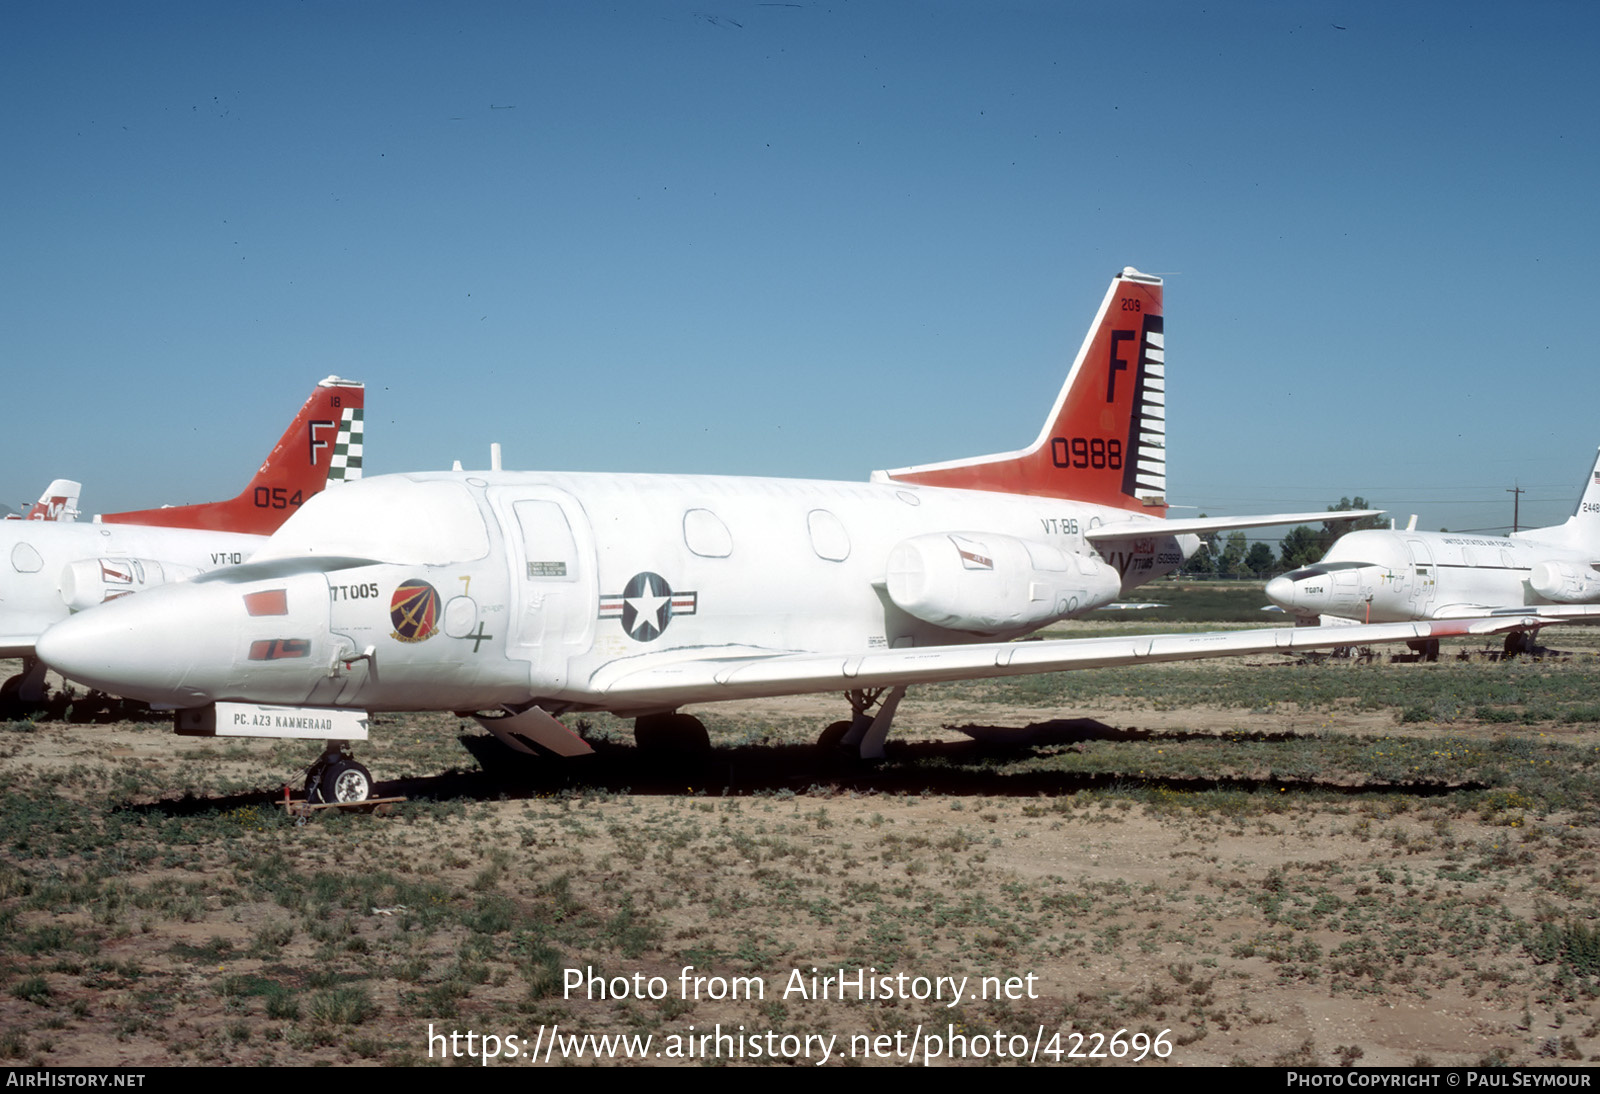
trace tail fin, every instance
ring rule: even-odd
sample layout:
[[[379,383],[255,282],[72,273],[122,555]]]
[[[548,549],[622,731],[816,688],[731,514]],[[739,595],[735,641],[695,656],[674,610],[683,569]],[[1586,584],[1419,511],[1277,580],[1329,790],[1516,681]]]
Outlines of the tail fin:
[[[32,521],[73,522],[78,514],[77,505],[81,491],[81,483],[72,480],[58,479],[52,481],[38,500],[21,518]]]
[[[890,481],[1078,500],[1163,516],[1165,512],[1165,377],[1161,279],[1128,267],[1115,277],[1037,440],[1025,450],[873,473],[873,481]]]
[[[1585,482],[1583,491],[1570,522],[1579,530],[1586,542],[1600,549],[1600,455],[1597,455],[1596,462]]]
[[[1511,533],[1513,538],[1531,540],[1589,553],[1592,562],[1600,562],[1600,455],[1596,461],[1585,481],[1581,495],[1572,515],[1562,525]]]
[[[98,519],[104,522],[270,535],[300,506],[330,483],[359,479],[362,465],[364,388],[361,383],[330,376],[318,385],[244,491],[229,501],[104,515]]]

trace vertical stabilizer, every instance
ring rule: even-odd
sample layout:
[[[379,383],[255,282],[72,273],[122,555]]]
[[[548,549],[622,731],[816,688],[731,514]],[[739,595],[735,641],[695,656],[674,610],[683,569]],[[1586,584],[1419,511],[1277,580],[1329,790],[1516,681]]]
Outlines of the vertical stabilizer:
[[[1587,477],[1573,515],[1561,525],[1513,533],[1513,538],[1553,544],[1574,550],[1587,551],[1593,561],[1600,562],[1600,454],[1596,459]]]
[[[79,512],[77,507],[81,491],[81,483],[72,480],[58,479],[52,481],[40,497],[21,518],[32,521],[63,522],[74,522]]]
[[[330,376],[318,385],[243,492],[233,499],[211,503],[102,515],[103,522],[269,535],[306,501],[331,483],[360,478],[363,450],[364,387],[361,383]]]
[[[1164,516],[1166,508],[1166,401],[1162,280],[1128,267],[1114,279],[1036,441],[1024,450],[874,473],[874,480],[1071,499]],[[1003,384],[1006,373],[1001,368],[990,375]]]

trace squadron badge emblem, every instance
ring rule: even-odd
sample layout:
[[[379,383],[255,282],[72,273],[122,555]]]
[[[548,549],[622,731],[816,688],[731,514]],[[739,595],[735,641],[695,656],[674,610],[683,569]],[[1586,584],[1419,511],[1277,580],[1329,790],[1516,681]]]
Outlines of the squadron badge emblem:
[[[438,592],[427,582],[415,578],[404,582],[396,589],[391,598],[390,617],[395,629],[390,636],[400,642],[413,643],[424,641],[437,633],[441,601]]]

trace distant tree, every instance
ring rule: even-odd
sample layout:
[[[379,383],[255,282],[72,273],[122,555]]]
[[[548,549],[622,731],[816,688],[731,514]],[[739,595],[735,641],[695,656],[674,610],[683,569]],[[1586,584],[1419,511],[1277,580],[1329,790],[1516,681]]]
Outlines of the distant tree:
[[[1258,541],[1251,546],[1243,561],[1244,568],[1256,576],[1262,576],[1270,572],[1274,567],[1276,559],[1272,550],[1266,543]]]
[[[1218,576],[1239,577],[1242,571],[1247,550],[1244,531],[1233,531],[1227,536],[1216,566]]]
[[[1314,563],[1320,560],[1325,550],[1323,535],[1309,526],[1302,525],[1294,528],[1283,538],[1281,545],[1281,564],[1287,570],[1297,569]]]
[[[1323,522],[1323,530],[1328,539],[1328,545],[1331,546],[1332,541],[1342,535],[1352,531],[1381,528],[1386,527],[1386,522],[1382,516],[1369,516],[1353,520]],[[1338,504],[1327,507],[1329,512],[1344,512],[1374,508],[1363,498],[1359,496],[1352,498],[1342,497]]]
[[[1310,526],[1296,526],[1284,538],[1281,545],[1283,567],[1287,570],[1311,565],[1319,561],[1338,538],[1352,531],[1386,527],[1386,521],[1380,516],[1369,516],[1353,520],[1325,521],[1320,531],[1313,530]],[[1338,503],[1327,507],[1329,512],[1345,512],[1373,508],[1364,498],[1357,496],[1353,498],[1343,496]]]
[[[1208,543],[1202,541],[1196,552],[1183,562],[1180,568],[1180,573],[1188,575],[1211,575],[1215,573],[1215,559]]]

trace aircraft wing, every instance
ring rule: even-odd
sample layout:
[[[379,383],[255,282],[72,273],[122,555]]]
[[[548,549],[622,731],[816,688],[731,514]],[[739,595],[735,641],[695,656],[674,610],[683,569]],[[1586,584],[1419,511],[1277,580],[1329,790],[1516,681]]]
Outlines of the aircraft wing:
[[[37,633],[30,634],[0,635],[0,659],[10,659],[30,657],[34,656]]]
[[[65,616],[64,609],[60,615],[33,613],[23,609],[3,614],[5,631],[0,633],[0,659],[23,658],[33,657],[38,637],[53,623]]]
[[[1120,521],[1091,528],[1084,534],[1090,542],[1156,535],[1205,534],[1213,532],[1246,528],[1319,523],[1335,520],[1351,520],[1380,515],[1380,510],[1350,510],[1284,514]]]
[[[1469,619],[1358,625],[1338,628],[1289,628],[944,646],[829,654],[720,649],[682,650],[615,661],[592,676],[588,688],[618,702],[617,707],[657,705],[874,688],[1138,664],[1483,634],[1523,629],[1531,622],[1527,615],[1514,618]]]
[[[1600,604],[1552,604],[1508,606],[1456,604],[1445,606],[1435,611],[1434,618],[1441,620],[1496,620],[1516,617],[1525,627],[1547,623],[1600,623]]]

